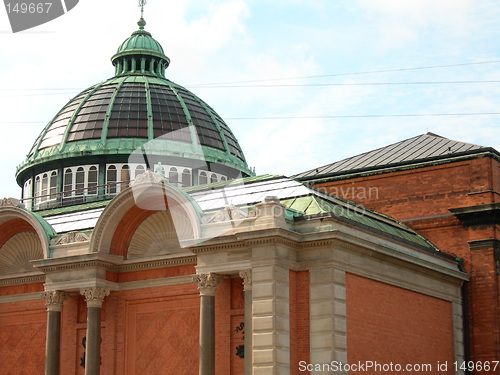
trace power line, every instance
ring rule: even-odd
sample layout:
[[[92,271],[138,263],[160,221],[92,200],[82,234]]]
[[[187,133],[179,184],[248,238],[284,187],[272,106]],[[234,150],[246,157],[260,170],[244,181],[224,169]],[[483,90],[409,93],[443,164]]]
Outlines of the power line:
[[[237,81],[229,82],[209,83],[194,85],[190,86],[218,85],[231,84],[247,83],[260,82],[279,81],[283,80],[306,79],[316,78],[333,77],[354,75],[371,74],[386,73],[404,71],[435,69],[454,67],[476,65],[491,64],[496,63],[500,63],[500,60],[491,60],[493,61],[488,61],[465,63],[453,64],[419,67],[399,68],[358,72],[338,73],[334,74],[314,75],[309,76],[289,77],[278,78],[262,79],[253,80]]]
[[[324,119],[347,118],[371,118],[404,117],[444,117],[451,116],[449,117],[470,116],[479,116],[500,115],[500,112],[482,112],[478,113],[438,113],[430,114],[432,113],[414,114],[375,114],[353,115],[339,115],[305,116],[273,116],[251,117],[225,117],[226,120],[276,120],[287,119],[291,120],[298,119]]]

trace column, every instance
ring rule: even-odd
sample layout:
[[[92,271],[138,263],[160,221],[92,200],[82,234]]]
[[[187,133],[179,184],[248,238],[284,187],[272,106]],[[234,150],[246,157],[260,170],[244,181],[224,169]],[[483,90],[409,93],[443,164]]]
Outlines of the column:
[[[100,354],[101,338],[101,309],[104,298],[109,295],[110,291],[107,289],[100,287],[92,287],[90,288],[82,289],[81,294],[85,297],[87,305],[87,321],[86,344],[85,367],[85,375],[99,375],[100,371],[101,353]]]
[[[193,276],[193,281],[197,283],[200,294],[200,328],[199,351],[199,375],[215,375],[215,293],[217,286],[222,280],[222,276],[212,273],[207,274],[198,274]]]
[[[252,375],[252,339],[253,335],[252,324],[253,315],[252,302],[252,271],[250,270],[240,271],[240,276],[243,280],[244,290],[244,325],[245,329],[244,340],[244,375]]]
[[[60,328],[61,309],[64,301],[68,295],[65,293],[58,291],[51,291],[43,293],[48,313],[47,318],[46,352],[45,373],[47,375],[59,375],[60,351],[60,339],[61,335]]]

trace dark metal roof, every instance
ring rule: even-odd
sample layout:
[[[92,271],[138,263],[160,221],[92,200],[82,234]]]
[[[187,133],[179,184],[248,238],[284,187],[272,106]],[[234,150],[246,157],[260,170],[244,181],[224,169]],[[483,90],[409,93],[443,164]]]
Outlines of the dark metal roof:
[[[492,150],[489,148],[474,144],[456,141],[431,133],[426,133],[374,150],[317,168],[295,175],[294,178],[303,179],[307,179],[344,173],[370,169],[374,170],[402,164],[410,164],[421,161],[435,159],[439,159],[456,156],[471,152]]]

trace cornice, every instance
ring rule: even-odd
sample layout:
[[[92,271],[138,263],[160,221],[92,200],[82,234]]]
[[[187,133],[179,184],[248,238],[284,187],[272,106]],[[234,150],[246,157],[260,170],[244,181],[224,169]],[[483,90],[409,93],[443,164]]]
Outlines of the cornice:
[[[7,278],[0,278],[0,287],[12,286],[16,285],[38,283],[45,282],[45,274],[37,272],[38,273],[11,275]]]

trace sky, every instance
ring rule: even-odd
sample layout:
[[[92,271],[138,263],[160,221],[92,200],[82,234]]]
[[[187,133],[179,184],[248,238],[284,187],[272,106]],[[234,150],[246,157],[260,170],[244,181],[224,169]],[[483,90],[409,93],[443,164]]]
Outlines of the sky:
[[[190,0],[163,1],[148,0],[144,12],[146,28],[163,47],[171,62],[166,72],[167,78],[189,89],[209,104],[225,119],[240,143],[248,163],[259,174],[274,173],[288,176],[429,132],[456,140],[500,149],[498,133],[500,126],[500,2],[493,0],[215,0],[208,1]],[[112,77],[114,72],[110,59],[118,47],[137,27],[140,11],[136,0],[83,0],[68,13],[46,24],[18,33],[12,33],[6,11],[0,10],[0,197],[21,197],[15,179],[15,171],[44,127],[69,100],[88,87]]]

